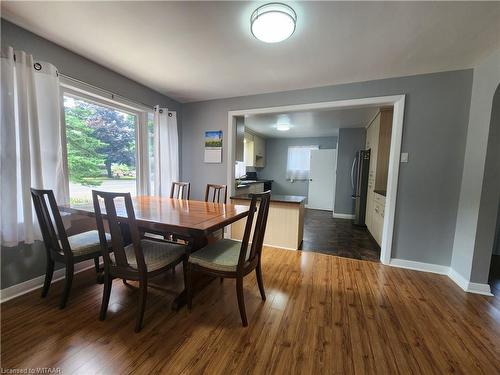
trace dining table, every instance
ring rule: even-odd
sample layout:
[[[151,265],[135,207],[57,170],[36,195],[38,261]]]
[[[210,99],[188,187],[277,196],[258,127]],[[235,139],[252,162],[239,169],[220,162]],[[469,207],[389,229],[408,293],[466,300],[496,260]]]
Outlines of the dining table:
[[[249,207],[243,205],[227,204],[153,196],[134,196],[132,200],[136,221],[141,232],[147,233],[171,235],[185,241],[190,252],[194,252],[205,246],[213,233],[247,216],[249,212]],[[95,217],[93,203],[78,203],[58,206],[61,212],[91,217]],[[119,219],[126,227],[127,217],[124,200],[116,200],[116,212]],[[184,290],[173,300],[172,307],[176,311],[186,303],[186,291]],[[193,275],[193,286],[195,290],[207,284],[207,280],[203,280],[201,275]],[[103,209],[102,215],[106,219],[106,213]]]

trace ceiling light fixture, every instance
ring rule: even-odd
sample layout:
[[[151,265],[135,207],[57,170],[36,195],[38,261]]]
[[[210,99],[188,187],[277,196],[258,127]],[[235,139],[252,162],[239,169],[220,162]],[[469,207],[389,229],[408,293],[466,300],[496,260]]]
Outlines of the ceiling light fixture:
[[[289,124],[277,124],[276,129],[279,131],[289,131],[291,127],[290,126]]]
[[[267,43],[276,43],[287,39],[292,35],[295,30],[297,18],[295,11],[288,5],[281,3],[269,3],[259,7],[252,13],[251,20],[251,33],[258,39]]]

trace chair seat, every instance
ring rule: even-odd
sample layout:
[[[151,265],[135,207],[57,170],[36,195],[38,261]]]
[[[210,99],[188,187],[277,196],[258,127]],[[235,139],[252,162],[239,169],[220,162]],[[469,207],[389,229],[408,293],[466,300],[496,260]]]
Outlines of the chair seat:
[[[141,239],[141,245],[148,273],[149,272],[155,271],[179,260],[185,255],[185,246],[172,243],[157,241],[146,239]],[[136,269],[138,268],[133,245],[131,244],[124,248],[128,263],[132,268]],[[111,257],[114,263],[113,254],[110,254]]]
[[[85,232],[81,233],[68,237],[68,241],[74,256],[82,256],[102,251],[101,248],[98,231],[96,230],[92,230]],[[106,233],[106,238],[108,242],[111,240],[110,234]]]
[[[235,272],[237,267],[239,257],[241,248],[241,242],[228,239],[222,239],[206,246],[190,255],[189,260],[190,263],[198,265],[202,267],[214,270],[221,271]],[[250,249],[247,249],[246,260],[248,260],[250,253]]]

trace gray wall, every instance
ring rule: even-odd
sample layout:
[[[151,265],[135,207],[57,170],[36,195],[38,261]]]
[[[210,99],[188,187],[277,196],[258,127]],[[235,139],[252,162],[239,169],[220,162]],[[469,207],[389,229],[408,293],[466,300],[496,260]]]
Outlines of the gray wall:
[[[493,101],[489,136],[485,164],[484,177],[479,212],[478,225],[470,281],[478,283],[487,283],[490,267],[492,250],[494,245],[496,226],[496,220],[498,216],[498,204],[500,197],[500,87],[498,85]],[[498,67],[500,71],[500,58]]]
[[[337,175],[334,212],[338,214],[354,214],[354,201],[352,198],[353,189],[351,183],[351,170],[353,161],[357,150],[365,149],[366,128],[341,128],[339,131],[337,165]]]
[[[226,179],[227,146],[222,164],[203,164],[203,135],[205,130],[222,129],[227,135],[227,111],[357,98],[402,94],[406,96],[402,150],[409,153],[410,162],[401,165],[398,192],[392,257],[449,266],[451,258],[464,153],[472,82],[472,70],[455,71],[371,81],[333,86],[191,103],[183,105],[182,158],[182,179],[192,182],[194,199],[202,197],[205,183],[224,183]]]
[[[496,228],[495,235],[495,239],[493,249],[493,254],[496,255],[500,255],[500,201],[499,199],[499,204],[497,210]]]
[[[273,193],[278,194],[308,196],[308,181],[297,181],[291,182],[286,180],[286,174],[288,147],[291,146],[314,145],[319,145],[320,149],[335,149],[337,146],[337,137],[309,137],[307,138],[270,138],[266,139],[266,167],[257,171],[260,178],[269,179],[274,180],[272,187]]]
[[[486,283],[488,279],[488,272],[493,244],[494,228],[500,189],[498,167],[498,137],[495,144],[495,134],[498,130],[498,124],[492,121],[493,97],[500,81],[500,50],[497,50],[474,69],[472,93],[468,123],[465,154],[454,240],[451,268],[467,280],[478,283]],[[497,98],[494,106],[500,105]]]
[[[158,104],[166,106],[173,110],[178,111],[178,122],[180,127],[180,104],[168,97],[163,95],[72,52],[15,25],[1,18],[1,46],[11,46],[15,49],[22,50],[34,55],[39,60],[49,62],[56,66],[61,73],[82,81],[113,92],[127,98],[152,106]],[[35,243],[35,245],[26,245],[8,248],[1,247],[1,290],[8,287],[44,274],[45,270],[45,251],[42,243]]]

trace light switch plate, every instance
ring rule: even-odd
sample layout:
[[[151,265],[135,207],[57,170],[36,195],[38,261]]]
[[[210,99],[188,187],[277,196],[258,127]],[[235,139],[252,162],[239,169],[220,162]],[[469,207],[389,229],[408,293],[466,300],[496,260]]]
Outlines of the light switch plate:
[[[401,153],[401,155],[400,162],[403,163],[407,163],[408,161],[408,153]]]

